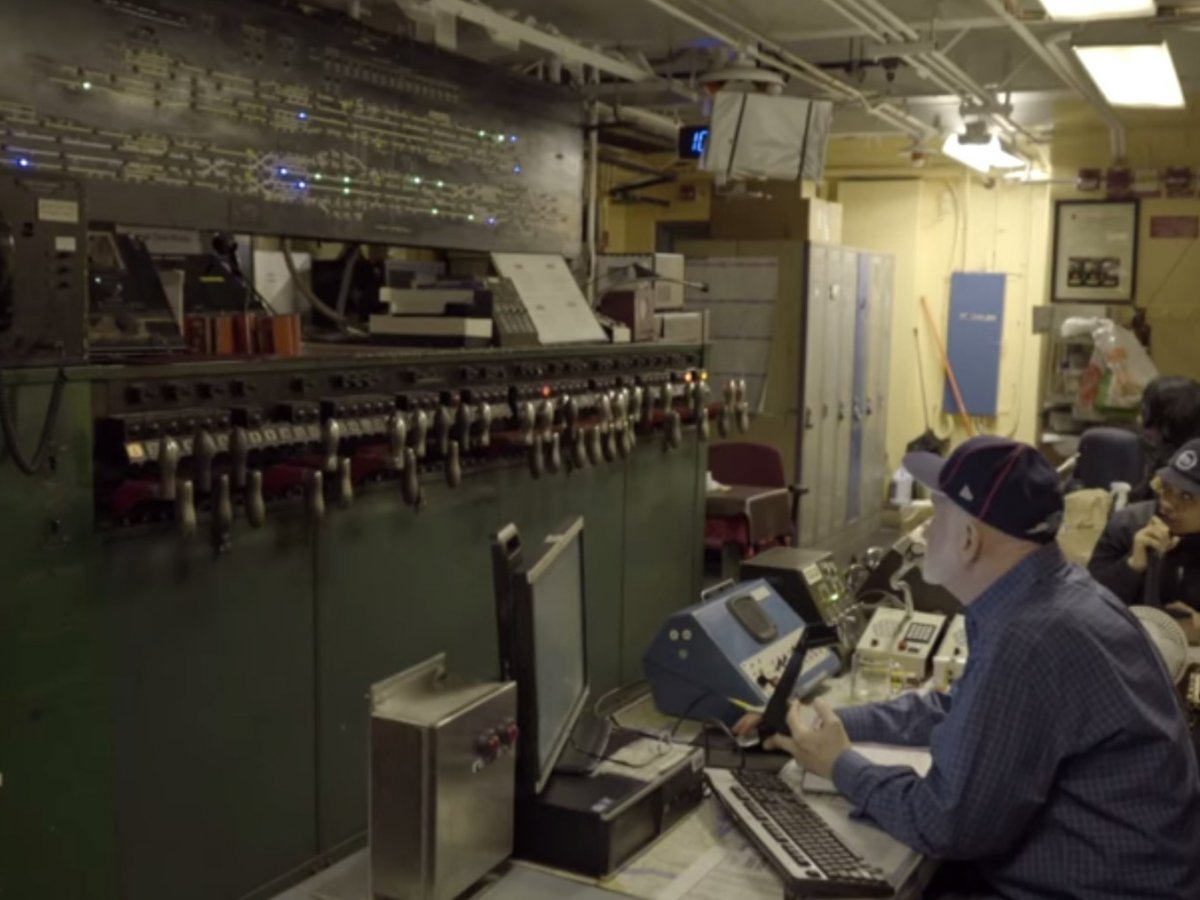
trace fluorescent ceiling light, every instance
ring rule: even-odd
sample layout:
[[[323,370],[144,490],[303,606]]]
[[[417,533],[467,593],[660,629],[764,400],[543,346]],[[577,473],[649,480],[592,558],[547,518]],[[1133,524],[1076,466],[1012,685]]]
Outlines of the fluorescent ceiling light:
[[[1184,108],[1185,100],[1169,48],[1165,42],[1156,44],[1093,46],[1073,46],[1073,51],[1106,99],[1115,107]]]
[[[1028,161],[1004,149],[997,135],[992,135],[986,143],[963,143],[958,134],[950,134],[943,145],[942,152],[947,156],[977,171],[986,174],[993,168],[1000,169],[1026,168]]]
[[[1048,16],[1056,20],[1081,21],[1139,17],[1153,17],[1156,13],[1156,0],[1040,0]]]

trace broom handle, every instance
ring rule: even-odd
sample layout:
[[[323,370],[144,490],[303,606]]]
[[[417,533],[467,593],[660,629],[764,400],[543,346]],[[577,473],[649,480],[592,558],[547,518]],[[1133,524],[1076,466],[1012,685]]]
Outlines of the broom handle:
[[[944,369],[948,378],[958,408],[958,412],[964,428],[969,437],[974,437],[976,433],[967,412],[964,400],[945,345],[935,322],[929,309],[926,298],[922,295],[921,303],[924,314],[935,339],[942,358]]]

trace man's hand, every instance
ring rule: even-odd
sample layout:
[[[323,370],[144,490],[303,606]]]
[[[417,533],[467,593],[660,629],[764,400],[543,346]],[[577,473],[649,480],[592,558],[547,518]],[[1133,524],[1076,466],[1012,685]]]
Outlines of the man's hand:
[[[756,730],[763,717],[762,713],[747,713],[733,726],[732,731],[735,736],[742,737]]]
[[[788,726],[791,733],[791,738],[780,735],[768,739],[764,745],[766,749],[782,749],[791,753],[801,767],[820,776],[831,779],[835,763],[840,755],[852,746],[843,724],[835,712],[822,701],[816,700],[813,704],[818,717],[813,729],[805,728],[802,718],[802,707],[798,701],[792,700],[788,716]]]
[[[1162,555],[1167,554],[1178,545],[1180,538],[1172,535],[1166,523],[1156,515],[1150,522],[1135,534],[1133,548],[1127,564],[1136,572],[1144,573],[1148,567],[1150,550]]]
[[[1181,602],[1176,602],[1168,605],[1165,609],[1176,611],[1180,614],[1176,619],[1186,635],[1190,645],[1200,645],[1200,615],[1188,604]]]

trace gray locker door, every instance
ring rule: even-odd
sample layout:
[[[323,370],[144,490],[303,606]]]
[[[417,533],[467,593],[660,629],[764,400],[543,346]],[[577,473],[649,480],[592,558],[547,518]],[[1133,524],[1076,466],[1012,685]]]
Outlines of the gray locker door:
[[[806,273],[806,311],[802,319],[805,323],[805,364],[802,372],[803,408],[800,413],[799,434],[799,465],[797,482],[810,491],[799,502],[799,540],[801,546],[812,546],[818,537],[818,508],[827,478],[822,475],[822,442],[825,431],[822,409],[823,399],[824,348],[826,343],[825,324],[829,293],[828,270],[828,247],[811,243],[808,248],[808,263]]]
[[[883,502],[889,477],[887,452],[889,395],[892,381],[890,360],[892,349],[894,278],[894,256],[880,255],[875,258],[875,278],[872,320],[873,340],[878,346],[872,355],[873,359],[874,405],[872,411],[873,423],[872,430],[875,435],[873,461],[877,474],[876,482],[872,490],[876,498],[876,505]]]
[[[854,343],[858,273],[857,268],[857,252],[842,247],[840,266],[840,288],[834,341],[837,345],[836,394],[834,417],[836,431],[835,448],[835,482],[832,513],[830,523],[831,534],[841,530],[846,523],[848,507],[854,367]]]
[[[846,517],[848,522],[857,521],[864,512],[863,500],[864,487],[869,488],[870,471],[868,410],[872,387],[870,381],[869,358],[871,331],[871,319],[872,255],[859,252],[856,256],[857,283],[854,302],[855,308],[851,418],[851,438],[849,458],[849,479]]]
[[[870,323],[868,341],[868,383],[866,395],[863,465],[863,495],[862,510],[868,515],[878,510],[883,499],[883,486],[886,480],[885,466],[886,435],[883,424],[884,418],[878,402],[888,375],[884,352],[885,342],[890,344],[890,330],[883,306],[883,255],[871,254],[869,258],[869,289]]]
[[[817,517],[816,539],[820,542],[835,531],[836,474],[838,451],[838,416],[841,343],[839,339],[841,330],[843,301],[842,266],[842,249],[837,247],[828,247],[828,275],[824,298],[824,339],[820,355],[821,371],[820,444],[821,448],[817,504]]]

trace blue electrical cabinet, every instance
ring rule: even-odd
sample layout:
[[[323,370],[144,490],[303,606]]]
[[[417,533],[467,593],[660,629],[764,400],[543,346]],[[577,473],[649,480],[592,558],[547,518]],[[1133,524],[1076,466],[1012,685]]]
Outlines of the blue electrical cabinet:
[[[967,416],[998,416],[1002,339],[1004,328],[1006,278],[1005,274],[955,272],[952,276],[947,347],[950,364],[958,382]],[[960,411],[948,376],[944,389],[943,410],[956,414]]]

